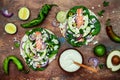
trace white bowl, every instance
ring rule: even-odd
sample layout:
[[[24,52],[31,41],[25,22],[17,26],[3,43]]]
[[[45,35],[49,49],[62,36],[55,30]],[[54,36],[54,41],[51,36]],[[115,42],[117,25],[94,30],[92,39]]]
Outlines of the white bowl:
[[[74,61],[79,62],[77,63],[82,63],[83,61],[81,53],[77,50],[73,49],[66,49],[68,50],[64,50],[61,54],[59,60],[60,67],[65,71],[68,72],[74,72],[80,69],[80,66],[79,66],[75,64],[74,65]]]

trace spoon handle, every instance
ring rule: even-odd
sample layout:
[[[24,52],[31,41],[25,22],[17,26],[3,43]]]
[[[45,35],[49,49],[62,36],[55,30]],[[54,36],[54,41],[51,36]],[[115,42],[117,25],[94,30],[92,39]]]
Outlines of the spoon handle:
[[[91,67],[87,66],[83,64],[77,63],[79,62],[74,61],[74,65],[75,64],[82,67],[87,69],[93,72],[97,73],[98,70]]]

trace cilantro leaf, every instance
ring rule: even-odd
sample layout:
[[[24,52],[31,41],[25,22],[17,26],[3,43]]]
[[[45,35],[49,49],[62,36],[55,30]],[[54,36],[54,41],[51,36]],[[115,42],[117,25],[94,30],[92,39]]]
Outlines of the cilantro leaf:
[[[105,7],[109,6],[109,2],[105,1],[103,3],[104,8]]]
[[[99,64],[99,68],[102,69],[104,68],[104,64]]]
[[[103,14],[105,11],[106,10],[102,10],[97,13],[99,16],[103,16]]]
[[[20,42],[19,41],[15,41],[14,44],[15,47],[18,48],[20,47]]]

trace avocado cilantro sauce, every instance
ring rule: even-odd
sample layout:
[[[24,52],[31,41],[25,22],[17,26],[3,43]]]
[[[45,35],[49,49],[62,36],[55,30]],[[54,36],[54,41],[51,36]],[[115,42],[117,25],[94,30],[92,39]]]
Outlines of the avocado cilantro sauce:
[[[47,67],[48,63],[49,63],[54,60],[60,46],[60,44],[56,36],[50,31],[46,29],[40,28],[35,28],[31,30],[26,32],[26,33],[23,37],[21,41],[21,45],[20,49],[21,55],[24,59],[25,61],[29,66],[31,68],[34,70],[43,70]]]
[[[100,32],[101,26],[99,20],[98,20],[96,15],[90,10],[87,8],[83,6],[76,6],[72,8],[68,11],[67,10],[66,19],[64,22],[60,22],[60,21],[59,19],[60,24],[59,27],[61,31],[61,32],[66,39],[72,46],[79,47],[83,45],[86,45],[93,40],[96,35]],[[65,15],[64,13],[63,15]],[[58,17],[57,18],[58,20]]]

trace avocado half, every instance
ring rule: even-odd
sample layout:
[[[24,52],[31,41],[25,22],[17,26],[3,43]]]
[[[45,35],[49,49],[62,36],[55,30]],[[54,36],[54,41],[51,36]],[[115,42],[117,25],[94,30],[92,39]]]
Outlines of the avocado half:
[[[107,58],[107,62],[106,63],[108,68],[112,70],[111,71],[115,72],[116,71],[120,70],[120,51],[119,50],[115,50],[111,52],[110,53]],[[117,57],[116,58],[116,56],[117,56]],[[113,62],[113,60],[114,60],[114,61]],[[115,64],[116,63],[118,64]]]

